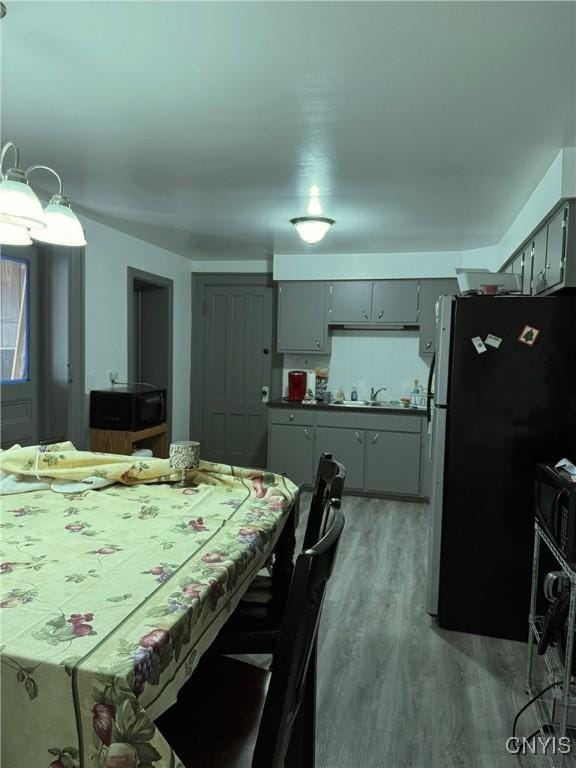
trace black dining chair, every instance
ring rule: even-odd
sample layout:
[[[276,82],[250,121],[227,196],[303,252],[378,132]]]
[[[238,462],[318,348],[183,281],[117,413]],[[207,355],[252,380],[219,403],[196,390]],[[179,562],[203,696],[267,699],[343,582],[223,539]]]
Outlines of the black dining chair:
[[[209,654],[274,654],[279,636],[285,605],[278,607],[270,585],[269,599],[255,603],[247,601],[241,602],[230,617],[209,649]],[[330,453],[322,453],[319,462],[303,542],[303,551],[307,550],[322,537],[326,523],[325,515],[328,508],[327,500],[341,501],[346,475],[345,467],[334,459]]]
[[[329,500],[325,506],[325,531],[323,537],[313,546],[303,551],[297,558],[277,648],[276,663],[272,672],[230,658],[205,656],[191,678],[180,691],[177,703],[156,720],[156,724],[187,768],[289,768],[313,768],[315,760],[315,710],[317,637],[326,586],[331,575],[344,522],[339,500]]]

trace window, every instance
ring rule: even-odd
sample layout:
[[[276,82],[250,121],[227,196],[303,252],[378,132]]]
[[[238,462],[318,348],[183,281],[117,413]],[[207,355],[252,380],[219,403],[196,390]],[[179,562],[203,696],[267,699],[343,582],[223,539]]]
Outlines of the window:
[[[0,262],[0,333],[1,379],[3,384],[29,381],[29,262],[20,259],[5,257]]]

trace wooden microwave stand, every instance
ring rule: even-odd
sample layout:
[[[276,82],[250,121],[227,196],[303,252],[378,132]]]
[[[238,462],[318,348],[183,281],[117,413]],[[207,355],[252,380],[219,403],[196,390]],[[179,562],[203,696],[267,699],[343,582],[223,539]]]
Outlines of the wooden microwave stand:
[[[136,431],[109,430],[91,429],[91,451],[128,455],[131,455],[136,449],[151,449],[154,457],[167,458],[167,424],[163,423],[148,428]]]

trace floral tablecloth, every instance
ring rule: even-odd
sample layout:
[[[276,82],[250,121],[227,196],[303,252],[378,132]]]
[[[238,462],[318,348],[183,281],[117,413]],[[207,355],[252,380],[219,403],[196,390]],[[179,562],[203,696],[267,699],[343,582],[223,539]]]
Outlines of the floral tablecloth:
[[[175,701],[177,692],[273,548],[296,492],[296,486],[283,476],[203,462],[193,476],[194,486],[182,489],[168,484],[118,484],[96,491],[55,492],[47,489],[2,497],[0,531],[1,711],[2,727],[1,766],[7,768],[178,768],[180,762],[154,724],[154,718]],[[49,478],[51,470],[74,465],[73,447],[68,444],[61,450],[29,448],[5,452],[0,457],[0,470],[28,472],[31,459],[36,476]],[[107,455],[76,452],[87,476],[94,476],[94,466],[114,466],[122,475],[133,461],[121,456],[110,462]],[[138,461],[122,482],[132,483],[170,472],[165,463]],[[75,481],[83,474],[72,472]]]

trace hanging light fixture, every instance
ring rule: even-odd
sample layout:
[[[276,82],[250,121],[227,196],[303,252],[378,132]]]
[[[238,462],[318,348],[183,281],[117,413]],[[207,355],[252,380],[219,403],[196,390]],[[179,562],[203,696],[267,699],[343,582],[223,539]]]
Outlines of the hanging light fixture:
[[[11,141],[3,147],[0,160],[0,243],[24,245],[30,244],[30,237],[37,241],[66,246],[82,246],[87,244],[80,222],[71,209],[69,199],[62,194],[62,180],[55,170],[43,165],[34,165],[24,171],[19,166],[19,150]],[[29,174],[40,169],[48,171],[57,178],[59,185],[58,193],[53,195],[45,210],[29,184]],[[16,158],[15,167],[4,173],[3,166],[5,155],[9,149],[13,149]],[[21,228],[22,232],[19,237],[13,227]]]
[[[321,216],[322,210],[319,198],[319,190],[317,186],[313,186],[310,190],[310,198],[307,210],[308,216],[297,217],[290,220],[292,225],[295,227],[302,240],[309,244],[315,244],[321,240],[335,222],[333,219]]]
[[[0,223],[12,224],[29,228],[33,226],[40,227],[46,227],[42,206],[38,198],[28,183],[26,172],[19,168],[19,150],[12,142],[8,142],[3,148],[0,157]],[[4,174],[3,169],[4,158],[9,149],[13,149],[15,156],[15,166],[11,168]]]
[[[34,240],[46,243],[73,247],[86,245],[85,235],[79,220],[71,209],[69,199],[62,194],[62,182],[58,173],[49,167],[42,165],[34,165],[27,169],[26,174],[39,170],[47,170],[57,178],[59,185],[59,190],[57,194],[53,195],[49,203],[44,210],[45,228],[31,228],[30,235]]]
[[[5,223],[0,222],[0,244],[7,245],[13,245],[24,246],[31,245],[32,241],[26,228],[15,224]]]

